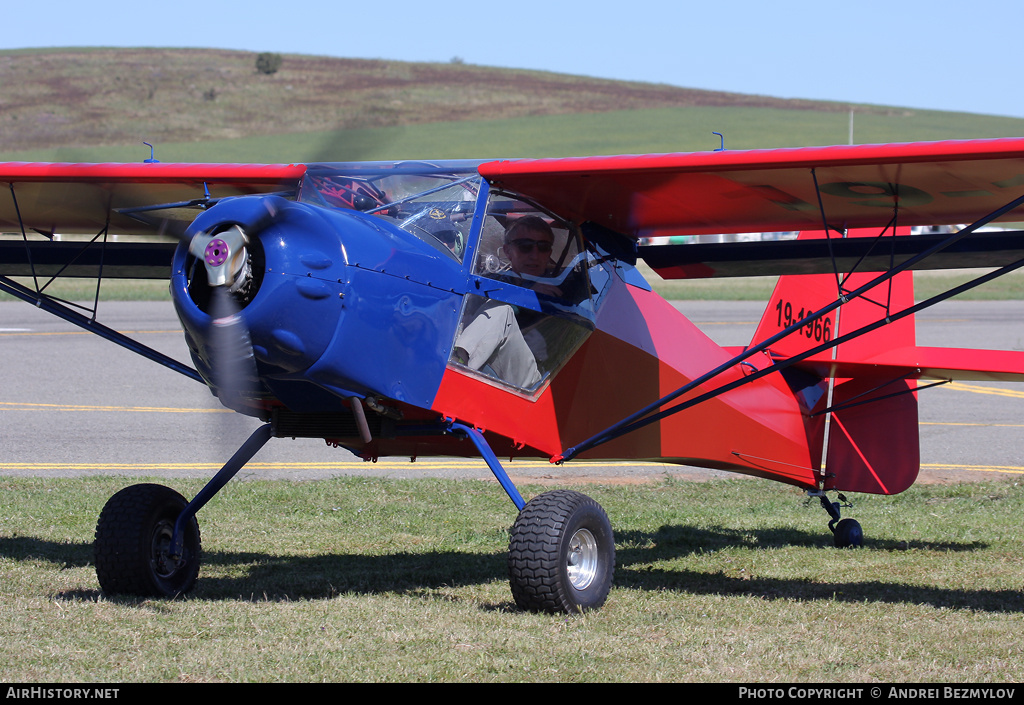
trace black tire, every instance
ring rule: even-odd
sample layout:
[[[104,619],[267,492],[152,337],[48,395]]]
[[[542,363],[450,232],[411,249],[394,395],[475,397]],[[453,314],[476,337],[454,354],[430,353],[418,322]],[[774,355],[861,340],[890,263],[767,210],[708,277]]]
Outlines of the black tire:
[[[838,548],[857,548],[863,545],[863,533],[860,523],[853,519],[846,518],[839,521],[833,530],[834,534],[834,545]]]
[[[599,608],[604,604],[612,585],[615,562],[615,550],[612,528],[605,512],[595,500],[578,492],[563,490],[556,490],[539,495],[526,504],[512,527],[509,552],[509,570],[511,590],[516,603],[521,609],[554,613],[575,613]]]
[[[110,498],[101,512],[95,533],[94,556],[96,571],[101,589],[109,595],[122,594],[146,597],[173,597],[187,592],[193,587],[199,572],[201,545],[198,524],[194,517],[186,526],[182,538],[182,557],[177,561],[170,561],[168,550],[176,519],[188,503],[180,494],[169,488],[153,484],[140,484],[127,487]]]

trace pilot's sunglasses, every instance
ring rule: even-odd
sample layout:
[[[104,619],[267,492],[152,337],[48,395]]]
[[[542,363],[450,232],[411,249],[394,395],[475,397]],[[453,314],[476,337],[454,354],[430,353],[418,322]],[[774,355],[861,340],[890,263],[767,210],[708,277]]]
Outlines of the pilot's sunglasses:
[[[539,253],[545,254],[552,252],[552,243],[545,240],[540,241],[526,238],[527,239],[517,239],[510,242],[521,254],[530,254],[535,247]]]

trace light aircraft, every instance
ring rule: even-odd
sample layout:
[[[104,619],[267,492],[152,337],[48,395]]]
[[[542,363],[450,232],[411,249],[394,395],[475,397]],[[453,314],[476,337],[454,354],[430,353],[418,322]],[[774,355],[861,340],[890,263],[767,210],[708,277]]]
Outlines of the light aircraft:
[[[94,557],[100,587],[109,594],[173,596],[192,589],[201,566],[197,513],[271,437],[318,437],[369,460],[384,456],[480,456],[519,511],[509,535],[509,576],[515,603],[527,610],[571,612],[601,607],[612,585],[615,557],[612,524],[596,501],[577,491],[553,490],[525,501],[498,459],[643,459],[728,470],[797,486],[822,503],[837,547],[861,545],[861,525],[841,513],[847,492],[896,494],[913,485],[919,469],[917,396],[925,387],[953,380],[1023,380],[1024,352],[920,347],[915,343],[914,312],[1024,265],[1021,232],[982,230],[987,223],[1024,220],[1024,138],[946,142],[550,159],[293,164],[112,164],[4,163],[0,170],[7,192],[0,201],[0,259],[0,289],[207,385],[224,406],[264,422],[191,501],[163,485],[125,487],[108,501],[97,522]],[[47,295],[47,281],[60,276],[166,278],[194,365],[183,365],[101,324],[95,313]],[[780,274],[753,339],[742,348],[720,348],[652,289],[635,267],[640,258],[666,278]],[[978,279],[915,304],[911,273],[918,268],[983,267]],[[799,230],[794,240],[647,246],[647,237]],[[946,234],[908,235],[909,227],[970,223]]]

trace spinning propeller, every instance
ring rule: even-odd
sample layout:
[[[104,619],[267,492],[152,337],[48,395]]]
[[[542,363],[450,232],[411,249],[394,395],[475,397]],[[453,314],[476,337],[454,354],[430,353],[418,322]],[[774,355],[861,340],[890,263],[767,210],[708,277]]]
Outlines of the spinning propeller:
[[[279,210],[266,200],[267,216],[245,230],[240,224],[221,224],[186,238],[189,253],[197,259],[189,289],[206,290],[208,299],[203,307],[212,320],[206,347],[211,376],[216,394],[225,407],[238,411],[252,408],[252,400],[259,398],[260,386],[250,333],[243,312],[244,305],[255,295],[257,284],[252,261],[253,242],[256,234],[272,222]],[[205,282],[194,281],[205,271]]]

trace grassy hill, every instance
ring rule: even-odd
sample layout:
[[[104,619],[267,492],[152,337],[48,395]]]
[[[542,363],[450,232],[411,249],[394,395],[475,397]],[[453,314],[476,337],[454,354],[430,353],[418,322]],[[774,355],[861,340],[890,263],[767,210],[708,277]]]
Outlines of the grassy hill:
[[[713,131],[724,133],[728,149],[747,149],[848,143],[852,110],[855,143],[873,143],[1024,135],[1024,119],[841,103],[791,100],[463,64],[428,64],[285,55],[278,73],[259,74],[254,53],[215,50],[98,48],[0,51],[0,160],[81,161],[140,161],[150,155],[142,141],[152,142],[161,161],[275,162],[559,156],[708,150],[719,146]],[[773,282],[772,277],[724,286],[719,282],[664,282],[651,274],[655,288],[670,298],[765,298]],[[166,284],[108,283],[105,294],[113,298],[166,297]],[[984,287],[995,298],[1018,298],[1024,290],[1022,277],[1006,277],[1002,288]],[[59,296],[92,298],[91,283],[70,282]],[[924,291],[934,278],[945,274],[918,277]]]
[[[286,161],[574,155],[705,150],[719,146],[713,131],[725,133],[728,149],[847,143],[852,110],[855,143],[1024,135],[1024,120],[893,107],[783,99],[455,63],[432,64],[285,55],[279,72],[267,75],[256,71],[256,54],[232,51],[181,49],[99,49],[0,51],[0,160],[136,161],[149,156],[143,141],[155,144],[162,161]]]

